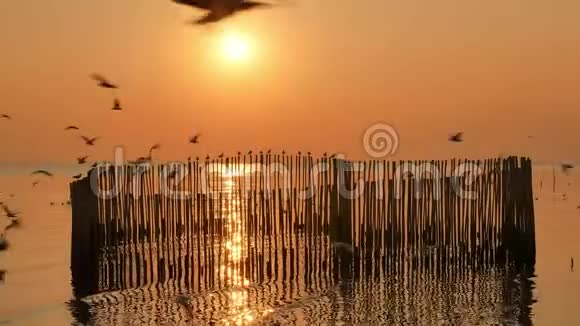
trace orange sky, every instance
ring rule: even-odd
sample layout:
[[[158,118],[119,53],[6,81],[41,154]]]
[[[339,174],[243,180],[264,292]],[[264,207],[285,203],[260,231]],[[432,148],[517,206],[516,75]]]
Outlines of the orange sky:
[[[0,1],[0,26],[2,47],[0,65],[1,112],[14,116],[12,121],[0,120],[0,161],[70,161],[81,155],[110,159],[114,145],[125,145],[128,157],[144,156],[152,143],[162,143],[159,159],[181,159],[190,156],[258,149],[345,152],[351,157],[366,158],[361,138],[366,128],[379,120],[395,126],[401,136],[397,158],[487,157],[502,154],[527,154],[541,160],[580,160],[580,59],[580,2],[573,0],[545,1],[534,0],[492,1],[399,1],[367,0],[363,1],[293,0],[275,9],[250,12],[210,27],[192,27],[184,23],[204,14],[165,0],[106,0],[94,1],[60,0],[34,1]],[[251,57],[243,65],[225,62],[216,44],[230,31],[250,39]],[[93,72],[103,73],[122,86],[119,95],[126,111],[111,112],[111,93],[95,87],[88,75]],[[77,135],[62,130],[68,124],[78,124],[88,136],[103,136],[95,148],[86,148]],[[464,130],[466,142],[452,145],[446,141],[450,132]],[[200,146],[187,145],[187,138],[196,131],[204,134]]]

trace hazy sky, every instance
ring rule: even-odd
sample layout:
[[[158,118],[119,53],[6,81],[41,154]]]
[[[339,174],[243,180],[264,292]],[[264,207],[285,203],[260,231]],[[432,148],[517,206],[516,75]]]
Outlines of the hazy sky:
[[[19,1],[0,1],[0,88],[2,92],[1,112],[14,116],[12,121],[0,120],[0,161],[70,161],[83,154],[110,159],[114,145],[125,145],[128,157],[145,156],[150,145],[159,141],[163,146],[160,159],[181,159],[190,156],[260,149],[344,152],[351,157],[366,158],[361,138],[367,127],[381,120],[396,127],[401,138],[397,158],[444,158],[452,156],[483,157],[505,154],[528,154],[542,160],[580,160],[580,4],[577,0],[443,1],[387,0],[291,0],[276,8],[246,13],[210,27],[194,27],[185,23],[204,14],[166,0],[109,0],[89,1],[67,0]],[[223,57],[221,42],[230,33],[248,40],[249,56],[245,62],[231,62]],[[126,111],[112,113],[112,93],[96,88],[87,75],[98,71],[122,86],[118,94]],[[84,135],[104,137],[94,148],[87,148],[76,134],[62,131],[68,124],[79,124]],[[447,143],[449,133],[462,130],[466,132],[464,144]],[[195,132],[202,133],[202,145],[190,146],[186,139]]]

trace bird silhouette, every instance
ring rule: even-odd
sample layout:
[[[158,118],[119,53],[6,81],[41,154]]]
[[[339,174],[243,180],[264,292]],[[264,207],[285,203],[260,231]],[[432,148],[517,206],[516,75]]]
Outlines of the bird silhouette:
[[[199,139],[201,135],[202,134],[195,134],[195,135],[189,138],[189,142],[193,144],[195,144],[199,143]]]
[[[89,156],[83,156],[78,158],[77,159],[77,163],[80,164],[84,164],[86,163]]]
[[[73,130],[79,130],[80,128],[76,126],[72,125],[71,126],[67,126],[64,130],[66,131]]]
[[[82,174],[76,174],[78,175],[74,175],[73,178],[73,179],[77,180],[81,178],[82,176]]]
[[[150,163],[152,159],[150,156],[145,156],[147,157],[139,157],[134,161],[129,161],[130,164],[136,164],[138,165],[146,163]]]
[[[9,244],[4,235],[5,234],[0,234],[0,251],[6,250],[9,246]]]
[[[155,150],[157,150],[161,148],[161,144],[157,143],[150,147],[149,152],[149,156],[151,159],[152,155],[152,152]]]
[[[9,207],[4,204],[1,204],[2,208],[4,211],[6,217],[12,219],[17,219],[19,214],[18,212],[12,211]]]
[[[85,136],[81,136],[81,137],[84,141],[86,145],[91,146],[93,146],[95,143],[99,138],[99,137],[90,138]]]
[[[11,120],[12,118],[12,117],[6,114],[1,114],[0,117],[1,118],[8,120]]]
[[[101,75],[95,73],[91,75],[91,78],[98,82],[98,86],[104,88],[112,89],[116,89],[119,87],[109,81],[104,77]]]
[[[561,163],[561,168],[563,173],[567,174],[570,170],[574,168],[575,167],[571,164],[567,163],[563,163],[562,165]]]
[[[454,134],[449,137],[449,141],[454,142],[462,142],[463,140],[463,132],[459,132],[455,134]]]
[[[44,170],[37,170],[33,172],[32,171],[31,175],[44,175],[49,177],[53,177],[54,176],[51,172]]]
[[[218,22],[237,13],[263,7],[261,8],[273,6],[271,4],[252,1],[238,0],[237,1],[225,0],[172,0],[176,3],[189,6],[194,8],[209,11],[206,15],[199,19],[193,21],[193,24],[202,25]]]
[[[121,111],[122,109],[119,99],[115,98],[114,101],[114,103],[112,109],[114,111]]]

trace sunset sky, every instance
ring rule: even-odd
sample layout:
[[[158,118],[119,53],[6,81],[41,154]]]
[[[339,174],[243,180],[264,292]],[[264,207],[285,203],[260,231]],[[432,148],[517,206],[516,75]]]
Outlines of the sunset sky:
[[[164,160],[263,149],[322,152],[342,152],[353,158],[367,158],[361,139],[367,127],[381,121],[392,125],[399,131],[400,143],[396,158],[488,157],[503,154],[528,154],[539,160],[580,160],[580,1],[572,0],[459,1],[373,0],[354,1],[304,0],[281,1],[278,7],[245,13],[211,26],[193,26],[186,23],[205,14],[167,0],[104,0],[94,1],[60,0],[24,1],[6,0],[0,2],[0,24],[2,48],[0,56],[0,86],[2,93],[0,112],[11,115],[14,120],[0,120],[0,160],[4,162],[68,162],[81,155],[110,159],[115,145],[125,146],[129,158],[146,155],[151,144],[162,143],[158,158]],[[96,87],[89,74],[99,72],[121,85],[118,94],[125,111],[112,112],[112,93]],[[246,56],[238,60],[224,55],[224,41],[230,36],[244,41]],[[465,131],[465,143],[451,145],[446,138],[454,131]],[[79,135],[103,137],[94,148],[85,147]],[[199,145],[189,145],[187,139],[196,132],[203,134]],[[70,123],[81,126],[81,133],[62,131]]]

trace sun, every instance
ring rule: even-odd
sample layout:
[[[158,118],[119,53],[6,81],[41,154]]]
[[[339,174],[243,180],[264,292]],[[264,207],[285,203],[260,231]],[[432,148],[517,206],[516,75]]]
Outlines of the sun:
[[[250,48],[248,40],[240,35],[234,34],[228,34],[224,36],[222,44],[222,51],[224,56],[228,61],[235,62],[239,62],[246,61],[250,54]]]

